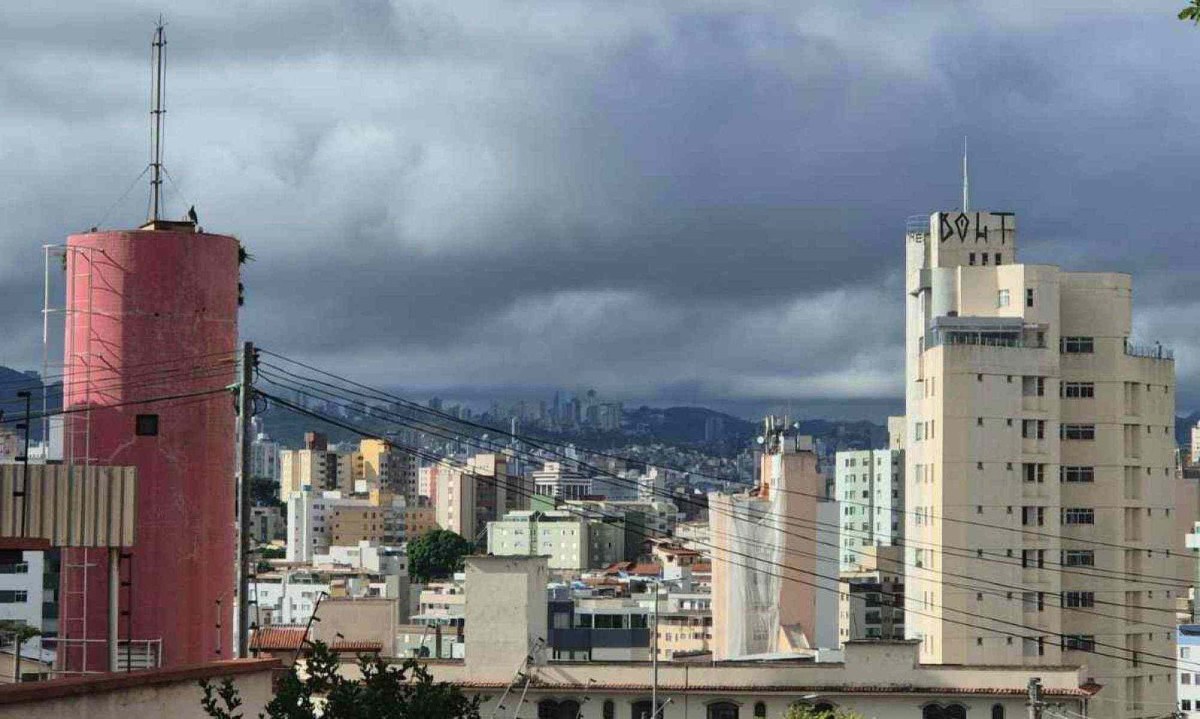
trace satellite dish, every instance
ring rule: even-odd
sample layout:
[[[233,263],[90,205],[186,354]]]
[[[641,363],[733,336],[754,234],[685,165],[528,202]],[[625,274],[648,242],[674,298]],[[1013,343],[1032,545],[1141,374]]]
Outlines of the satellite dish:
[[[762,436],[758,436],[756,439],[757,443],[761,445],[765,443],[765,438]]]

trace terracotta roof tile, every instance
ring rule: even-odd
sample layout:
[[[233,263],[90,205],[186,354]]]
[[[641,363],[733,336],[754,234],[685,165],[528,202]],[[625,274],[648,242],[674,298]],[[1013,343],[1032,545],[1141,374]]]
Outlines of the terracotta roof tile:
[[[254,630],[250,643],[250,649],[260,651],[294,651],[300,647],[305,635],[305,626],[284,625],[264,627]],[[336,652],[352,652],[377,653],[382,651],[382,643],[378,641],[364,640],[350,640],[341,639],[328,643],[330,649]]]

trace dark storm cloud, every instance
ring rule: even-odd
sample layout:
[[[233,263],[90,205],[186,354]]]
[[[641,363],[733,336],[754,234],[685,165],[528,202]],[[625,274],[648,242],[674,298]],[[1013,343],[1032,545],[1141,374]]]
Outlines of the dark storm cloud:
[[[535,2],[202,3],[169,5],[168,155],[172,213],[196,203],[205,227],[242,236],[257,259],[248,266],[244,333],[267,347],[343,369],[364,379],[425,391],[595,386],[606,395],[751,407],[789,402],[836,415],[831,403],[876,407],[901,395],[902,226],[905,216],[957,205],[960,137],[971,134],[974,204],[1018,212],[1025,260],[1135,272],[1138,334],[1180,346],[1181,407],[1196,405],[1197,341],[1185,326],[1196,311],[1192,177],[1198,153],[1196,60],[1200,35],[1173,18],[1174,3],[1150,3],[1132,12],[1094,12],[1082,4],[992,3],[975,11],[942,3],[838,5],[809,10],[749,1],[692,3]],[[0,248],[5,253],[2,363],[26,367],[40,359],[40,245],[94,224],[134,225],[144,213],[144,187],[110,208],[146,162],[147,39],[159,5],[132,3],[6,10],[0,26]]]

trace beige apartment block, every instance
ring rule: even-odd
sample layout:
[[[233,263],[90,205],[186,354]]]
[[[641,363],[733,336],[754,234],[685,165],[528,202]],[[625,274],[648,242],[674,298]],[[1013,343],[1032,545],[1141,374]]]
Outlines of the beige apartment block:
[[[528,509],[530,498],[533,493],[532,483],[528,478],[517,475],[508,456],[501,453],[480,453],[468,459],[467,467],[437,473],[435,495],[436,521],[440,527],[457,533],[473,542],[482,539],[488,522],[497,520],[509,511]]]
[[[1095,716],[1141,716],[1150,702],[1173,702],[1172,670],[1159,666],[1174,655],[1171,631],[1161,627],[1188,581],[1178,578],[1183,538],[1175,536],[1174,364],[1170,351],[1156,344],[1139,344],[1132,336],[1132,278],[1126,273],[1065,272],[1055,266],[1018,264],[1016,218],[1012,213],[955,211],[909,223],[906,233],[906,535],[905,622],[909,638],[919,639],[921,663],[1040,666],[1080,665],[1105,688],[1091,708]]]
[[[823,485],[811,437],[797,435],[774,418],[768,418],[762,453],[759,486],[744,494],[709,493],[709,503],[712,549],[712,650],[715,661],[756,654],[795,651],[815,646],[817,603],[814,575],[817,569],[813,540],[795,528],[797,523],[814,523],[817,517],[817,498]],[[835,581],[828,591],[837,591]]]

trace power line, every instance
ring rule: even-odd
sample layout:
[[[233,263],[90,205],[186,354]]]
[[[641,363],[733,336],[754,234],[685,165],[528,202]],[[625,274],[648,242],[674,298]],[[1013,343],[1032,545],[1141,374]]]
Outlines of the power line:
[[[1043,561],[1043,563],[1065,567],[1059,572],[1095,579],[1108,579],[1117,580],[1135,576],[1140,578],[1144,577],[1163,578],[1156,575],[1148,575],[1133,573],[1126,573],[1118,570],[1102,569],[1089,570],[1073,567],[1066,567],[1060,563]],[[988,561],[1007,566],[1025,568],[1022,564],[1016,561],[1009,562],[997,557],[991,557],[981,556],[971,550],[960,548],[956,548],[951,545],[945,545],[935,550],[953,557],[976,560]],[[391,420],[403,426],[432,434],[448,440],[464,442],[478,446],[490,445],[488,449],[495,449],[497,444],[478,439],[471,441],[456,435],[452,438],[439,434],[437,430],[443,428],[425,429],[432,426],[409,418],[405,418],[401,420]],[[629,484],[633,480],[628,480],[605,470],[556,452],[567,462],[574,463],[578,466],[607,476],[611,479]],[[326,401],[324,397],[313,395],[278,381],[271,372],[265,372],[264,374],[268,381],[309,397]],[[841,530],[838,525],[834,525],[816,520],[803,520],[795,517],[783,518],[782,524],[787,525],[802,521],[808,523],[827,526]],[[1006,588],[1009,586],[987,579],[949,572],[942,570],[941,574],[960,577],[975,581],[979,581],[998,585]],[[839,551],[847,551],[848,548],[822,542],[818,538],[786,532],[784,533],[831,546],[837,546]],[[370,407],[360,402],[348,400],[361,407],[372,417],[374,412],[382,412],[389,414],[386,410]],[[661,496],[676,501],[689,501],[698,506],[708,507],[706,504],[664,493],[660,491]],[[1172,589],[1178,589],[1180,580],[1169,578],[1170,583],[1156,582],[1147,582]],[[300,384],[324,395],[338,397],[345,399],[345,397],[331,392],[324,391],[299,383]],[[1153,610],[1174,613],[1173,610],[1154,607],[1139,607]],[[953,549],[958,549],[963,553],[957,555],[946,551],[946,547]],[[886,560],[904,567],[900,560]],[[1119,606],[1128,606],[1115,603],[1101,601],[1099,602]],[[913,540],[910,544],[922,544]],[[510,448],[501,447],[499,448],[514,451]],[[811,527],[800,525],[806,530]],[[850,550],[860,554],[858,550]],[[410,424],[417,421],[416,425]],[[318,383],[328,385],[319,381]],[[932,571],[931,568],[925,571]],[[1063,607],[1070,609],[1077,608]]]
[[[1004,591],[990,589],[981,591],[979,587],[948,581],[943,583],[949,586],[970,590],[961,594],[988,594],[992,596],[1001,597],[1009,601],[1018,601],[1013,596],[1013,586],[995,580],[942,571],[944,575],[961,578],[993,585]],[[1038,590],[1038,605],[1044,602],[1046,595],[1058,598],[1058,603],[1052,605],[1070,612],[1093,615],[1108,619],[1116,619],[1126,621],[1125,617],[1107,614],[1082,607],[1073,607],[1067,604],[1064,593],[1051,593]],[[1093,603],[1123,608],[1148,609],[1173,613],[1174,611],[1160,608],[1097,600],[1093,597]],[[836,544],[832,544],[817,537],[812,537],[780,529],[781,533],[794,536],[842,551],[848,550]],[[266,373],[268,382],[284,387],[303,395],[316,399],[320,398],[289,386],[270,378],[270,373]],[[878,558],[896,565],[898,573],[909,574],[903,560],[893,560],[883,557]],[[477,440],[469,443],[491,451],[497,450],[493,443],[483,440]],[[1174,630],[1175,625],[1164,625],[1142,620],[1139,624]],[[797,550],[788,550],[789,553],[801,556],[810,556],[821,559],[818,555],[813,555]],[[394,420],[396,424],[413,429],[413,426],[402,421]],[[500,451],[519,453],[509,448],[499,447]],[[711,513],[716,510],[695,501],[696,506],[705,506]],[[630,482],[632,481],[612,475],[619,481]],[[735,514],[723,513],[735,519],[741,519]],[[765,512],[764,515],[780,516],[774,513]],[[861,550],[850,549],[857,554],[862,554]],[[672,495],[663,495],[668,498],[675,499]],[[1026,602],[1023,595],[1019,601]],[[1028,593],[1022,589],[1022,595]],[[770,546],[761,543],[760,546]]]
[[[379,389],[368,386],[265,349],[264,353],[349,384],[376,393],[373,399],[389,399],[424,413],[435,415],[452,422],[500,434],[539,447],[542,443],[566,446],[549,440],[540,440],[459,418],[431,408],[424,407],[417,403]],[[1081,542],[1095,546],[1103,546],[1124,551],[1130,548],[1125,545],[1084,539],[1020,528],[999,526],[973,520],[935,515],[930,515],[930,519],[934,519],[1020,534],[1069,542]],[[747,484],[741,480],[733,480],[671,467],[670,465],[655,465],[663,468],[732,483]],[[792,489],[782,489],[783,492],[817,499],[827,499],[824,495],[810,493]],[[630,462],[642,462],[603,452],[587,450],[589,454]],[[262,363],[266,366],[271,367],[295,377],[296,375],[281,367],[268,363]],[[854,502],[846,500],[847,504],[859,507],[870,507],[869,503]],[[900,510],[904,515],[923,516],[912,510]],[[313,378],[305,378],[311,381],[323,384],[329,384]],[[1157,577],[1174,582],[1174,577]],[[1067,567],[1060,563],[1051,563],[1057,566]],[[342,387],[343,391],[354,392]],[[973,551],[961,547],[965,551]]]
[[[306,415],[365,437],[379,439],[389,442],[408,452],[445,464],[447,460],[414,447],[395,442],[377,433],[362,429],[350,424],[303,407],[281,398],[258,390],[259,394],[295,412]],[[1082,651],[1123,661],[1171,669],[1176,669],[1175,658],[1130,649],[1093,640],[1093,649]],[[777,562],[773,562],[748,554],[697,540],[692,541],[720,551],[772,566],[837,583],[841,579]],[[956,624],[983,631],[1031,640],[1044,639],[1046,634],[1024,635],[939,616],[928,614],[905,606],[906,614],[915,614],[940,621]],[[838,589],[806,581],[793,576],[767,573],[777,578],[793,581],[822,590],[839,593]],[[1014,626],[1024,630],[1043,631],[1039,628],[995,618],[987,617],[986,621]],[[535,494],[500,480],[501,474],[497,471],[494,481],[517,493],[531,497]],[[626,517],[599,513],[606,518],[646,530],[651,528],[631,522]],[[970,612],[928,602],[930,607],[972,616],[979,616]],[[1127,657],[1096,651],[1095,645],[1133,654]],[[1167,660],[1170,664],[1141,661],[1141,655]],[[758,572],[758,568],[734,562],[728,563]],[[566,509],[565,510],[588,519],[588,514]],[[879,592],[890,596],[895,599],[895,592]],[[1069,635],[1059,635],[1065,640]]]

